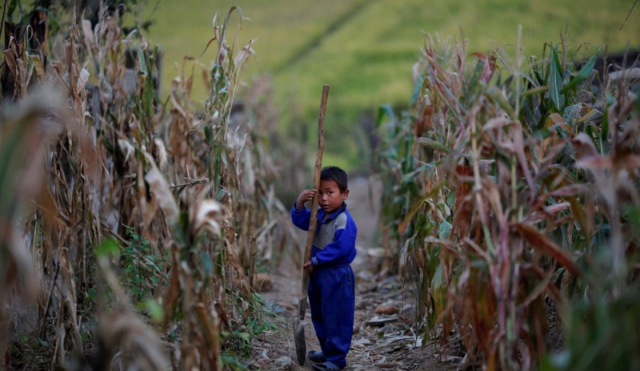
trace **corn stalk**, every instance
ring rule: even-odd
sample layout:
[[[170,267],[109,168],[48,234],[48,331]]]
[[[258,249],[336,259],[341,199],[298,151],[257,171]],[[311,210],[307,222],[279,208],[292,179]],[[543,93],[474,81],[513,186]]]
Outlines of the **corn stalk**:
[[[620,211],[627,202],[636,205],[637,184],[635,138],[631,138],[638,121],[629,117],[637,98],[621,89],[608,110],[601,98],[581,88],[593,78],[594,56],[577,72],[556,46],[547,45],[548,58],[529,58],[526,71],[500,54],[466,53],[464,44],[455,45],[428,37],[419,63],[415,66],[416,80],[410,111],[399,118],[388,108],[382,107],[378,126],[387,136],[379,154],[387,181],[383,195],[383,228],[386,232],[388,256],[400,256],[400,268],[411,275],[420,287],[418,321],[426,325],[425,336],[439,336],[442,346],[460,339],[466,352],[465,364],[483,363],[487,369],[535,369],[546,352],[559,345],[549,341],[548,311],[556,307],[564,315],[575,298],[590,296],[592,280],[584,274],[596,267],[595,256],[611,254],[611,277],[617,284],[606,294],[614,298],[628,290],[625,278],[637,263],[627,255],[636,241]],[[623,202],[619,193],[630,192]],[[500,62],[506,71],[498,71]]]
[[[258,260],[269,255],[276,240],[283,247],[290,233],[273,221],[288,214],[265,179],[274,179],[273,167],[257,168],[269,158],[264,156],[267,142],[257,126],[235,127],[231,114],[242,65],[252,53],[251,44],[239,50],[235,41],[228,43],[228,19],[241,9],[233,6],[224,20],[213,19],[213,38],[218,46],[211,70],[202,71],[211,90],[204,109],[194,103],[189,93],[195,76],[182,74],[171,82],[171,94],[162,102],[158,91],[162,50],[149,44],[141,34],[124,35],[118,15],[102,7],[98,22],[71,19],[65,34],[51,35],[36,51],[13,30],[4,30],[11,41],[5,54],[6,76],[12,76],[11,93],[3,103],[2,161],[3,201],[0,217],[3,232],[0,247],[1,282],[3,306],[0,310],[0,337],[6,340],[11,321],[7,308],[20,301],[37,312],[35,328],[23,334],[40,340],[47,368],[80,369],[89,365],[96,369],[130,366],[142,369],[223,369],[226,347],[223,333],[233,332],[253,315],[254,298],[249,275]],[[17,352],[2,343],[3,368],[33,362],[18,355],[37,350],[26,345]],[[46,99],[29,97],[31,93],[45,88]],[[15,100],[20,108],[9,111],[10,100]],[[19,240],[16,230],[24,231],[26,242]],[[29,166],[16,166],[25,159]]]

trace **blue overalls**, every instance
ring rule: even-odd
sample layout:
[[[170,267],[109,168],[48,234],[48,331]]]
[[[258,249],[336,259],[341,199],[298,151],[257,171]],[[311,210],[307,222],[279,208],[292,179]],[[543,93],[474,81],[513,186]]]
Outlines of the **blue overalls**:
[[[346,208],[346,202],[342,207],[328,216],[325,221],[325,210],[318,210],[318,223],[311,253],[311,261],[314,266],[314,272],[310,277],[308,293],[312,321],[323,353],[327,360],[342,368],[346,366],[346,356],[350,348],[353,332],[355,304],[355,279],[353,271],[350,266],[356,255],[355,243],[357,232],[356,225]],[[296,209],[294,204],[291,210],[292,223],[303,230],[309,230],[310,210],[306,208]]]

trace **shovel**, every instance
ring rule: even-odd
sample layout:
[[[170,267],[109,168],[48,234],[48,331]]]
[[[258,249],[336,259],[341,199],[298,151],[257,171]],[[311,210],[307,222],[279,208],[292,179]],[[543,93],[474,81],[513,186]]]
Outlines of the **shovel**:
[[[308,269],[304,269],[300,297],[298,301],[298,312],[293,321],[293,332],[296,349],[296,354],[298,362],[301,366],[304,365],[306,357],[306,344],[304,330],[305,323],[304,321],[308,296],[309,274]],[[324,121],[329,89],[329,85],[323,85],[322,97],[318,119],[318,139],[317,154],[314,171],[314,189],[318,190],[320,185],[320,175],[322,164],[322,159],[324,148]],[[319,200],[319,193],[316,193],[312,201],[309,227],[305,247],[304,259],[303,264],[309,261],[317,225],[317,211]]]

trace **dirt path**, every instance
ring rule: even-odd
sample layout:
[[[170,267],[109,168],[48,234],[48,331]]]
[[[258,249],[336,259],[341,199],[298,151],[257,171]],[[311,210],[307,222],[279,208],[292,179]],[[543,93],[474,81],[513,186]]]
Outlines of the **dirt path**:
[[[378,204],[371,205],[370,200],[379,200],[380,188],[379,182],[361,178],[352,180],[350,184],[351,193],[347,201],[348,207],[358,226],[358,255],[352,266],[356,275],[356,306],[354,336],[346,370],[422,370],[437,371],[455,369],[455,367],[438,362],[434,354],[434,345],[421,346],[422,338],[414,336],[413,321],[415,310],[415,299],[399,278],[395,276],[387,277],[375,275],[373,269],[378,263],[373,242],[378,224]],[[271,272],[274,289],[262,294],[268,305],[278,317],[279,330],[265,333],[254,340],[252,365],[263,370],[311,370],[312,363],[308,358],[303,368],[297,364],[292,334],[291,323],[300,289],[301,271],[288,266],[286,260],[276,272]],[[307,310],[308,324],[305,330],[307,350],[319,350],[318,342]],[[385,307],[387,314],[380,313],[381,307]],[[374,196],[369,198],[370,189]]]

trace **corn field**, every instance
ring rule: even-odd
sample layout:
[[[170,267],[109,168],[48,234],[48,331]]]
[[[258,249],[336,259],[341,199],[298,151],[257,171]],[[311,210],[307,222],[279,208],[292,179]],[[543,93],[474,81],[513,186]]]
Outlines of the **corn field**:
[[[638,136],[640,128],[640,94],[623,83],[593,69],[600,52],[578,66],[571,61],[565,43],[545,45],[541,58],[518,53],[515,62],[502,53],[467,53],[464,44],[427,36],[420,61],[414,68],[415,85],[409,110],[398,117],[390,107],[381,107],[377,126],[384,142],[377,154],[385,181],[383,200],[383,234],[388,256],[400,256],[398,267],[419,285],[417,321],[423,326],[425,338],[436,338],[443,348],[459,345],[466,353],[459,369],[516,370],[630,370],[639,368],[640,299],[638,236],[640,218]]]
[[[159,99],[162,50],[149,44],[139,32],[123,30],[119,12],[102,6],[95,20],[84,19],[64,9],[38,9],[22,15],[23,23],[6,23],[2,73],[2,121],[0,131],[0,369],[83,369],[108,370],[114,367],[145,370],[190,369],[222,370],[236,367],[241,356],[234,344],[244,343],[247,322],[261,317],[261,298],[255,294],[253,279],[257,264],[283,253],[284,247],[293,244],[287,209],[276,199],[272,181],[279,175],[268,152],[270,124],[260,117],[258,104],[248,99],[244,126],[231,119],[240,71],[253,52],[252,45],[236,46],[234,31],[227,28],[230,16],[243,17],[240,8],[234,7],[223,17],[214,17],[210,43],[202,48],[216,53],[211,65],[196,73],[187,59],[172,84],[167,100]],[[194,79],[201,78],[210,90],[204,104],[196,104],[190,94]],[[7,17],[19,15],[14,1]],[[48,34],[55,25],[59,32]]]
[[[161,97],[162,49],[151,45],[140,31],[145,25],[125,29],[121,17],[139,4],[131,0],[112,5],[78,12],[66,1],[28,11],[16,0],[3,7],[2,98],[0,136],[0,370],[41,369],[241,370],[251,349],[252,325],[262,320],[264,301],[256,292],[256,267],[290,256],[296,265],[302,258],[286,207],[277,198],[274,183],[285,181],[303,189],[296,174],[279,174],[279,168],[304,168],[304,152],[276,136],[268,82],[262,80],[243,88],[240,71],[253,55],[252,43],[238,46],[237,31],[228,26],[231,17],[245,17],[236,5],[223,16],[214,16],[210,38],[201,55],[214,55],[207,67],[193,57],[185,57],[165,99]],[[640,92],[621,72],[613,76],[594,68],[605,49],[576,64],[565,42],[545,45],[539,58],[518,51],[513,61],[504,52],[468,53],[464,44],[428,36],[413,71],[415,84],[408,110],[398,115],[390,106],[380,107],[377,130],[383,141],[375,156],[384,182],[380,231],[389,269],[407,275],[418,287],[414,329],[424,337],[422,344],[436,342],[441,349],[463,349],[460,370],[631,370],[640,369],[640,285],[639,281],[640,181]],[[195,81],[200,79],[209,92],[204,99],[190,95]],[[244,96],[242,117],[236,116],[240,89]]]

